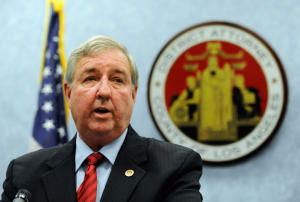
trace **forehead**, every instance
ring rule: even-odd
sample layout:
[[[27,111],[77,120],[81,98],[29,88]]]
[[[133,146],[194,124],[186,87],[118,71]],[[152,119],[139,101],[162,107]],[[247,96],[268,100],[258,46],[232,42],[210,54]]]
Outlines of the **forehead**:
[[[78,73],[82,73],[89,70],[90,69],[98,70],[100,71],[105,69],[106,70],[119,70],[129,74],[130,76],[130,65],[127,56],[121,51],[117,49],[111,49],[103,51],[102,51],[92,56],[87,56],[82,58],[77,62],[75,74],[76,76],[76,72]]]

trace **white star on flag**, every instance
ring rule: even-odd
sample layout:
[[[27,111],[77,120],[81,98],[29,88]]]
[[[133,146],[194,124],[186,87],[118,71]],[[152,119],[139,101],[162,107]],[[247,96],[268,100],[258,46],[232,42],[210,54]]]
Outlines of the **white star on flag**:
[[[41,91],[42,91],[43,94],[48,95],[53,92],[51,85],[52,84],[45,84]]]
[[[56,91],[57,93],[61,93],[62,89],[62,85],[61,84],[57,84],[56,87]]]
[[[53,111],[53,109],[52,102],[50,101],[47,102],[47,101],[43,104],[42,109],[42,110],[46,112],[47,113],[51,111]]]
[[[59,41],[59,37],[57,36],[55,36],[52,38],[53,42],[58,42]]]
[[[61,139],[62,138],[66,135],[65,130],[63,127],[59,127],[61,128],[58,128],[58,132]]]
[[[55,76],[57,77],[62,75],[62,69],[61,65],[57,65],[56,72]]]
[[[54,121],[50,119],[48,119],[43,123],[42,127],[43,125],[43,129],[44,128],[48,131],[55,128]]]
[[[56,53],[53,57],[54,60],[58,60],[59,58],[59,57]]]
[[[45,78],[51,75],[51,70],[49,66],[46,66],[44,69],[43,76],[44,74],[44,78]]]
[[[50,59],[51,58],[51,54],[50,50],[47,50],[46,55],[46,59]]]

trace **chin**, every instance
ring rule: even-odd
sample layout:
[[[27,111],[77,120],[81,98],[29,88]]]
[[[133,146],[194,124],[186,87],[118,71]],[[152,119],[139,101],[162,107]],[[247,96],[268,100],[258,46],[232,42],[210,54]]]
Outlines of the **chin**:
[[[95,124],[91,124],[89,128],[90,130],[91,131],[96,134],[101,134],[99,135],[103,134],[104,135],[111,132],[116,130],[116,128],[115,124],[109,123],[93,123]]]
[[[91,129],[92,133],[98,135],[103,136],[101,135],[105,136],[103,135],[108,135],[113,129],[114,128],[110,128],[106,127],[108,128],[97,128]]]

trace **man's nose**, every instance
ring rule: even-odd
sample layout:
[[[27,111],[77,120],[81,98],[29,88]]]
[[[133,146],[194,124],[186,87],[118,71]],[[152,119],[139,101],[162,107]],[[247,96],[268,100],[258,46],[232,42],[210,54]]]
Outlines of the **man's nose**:
[[[111,87],[107,78],[102,78],[99,83],[97,89],[98,87],[97,92],[97,96],[99,97],[106,98],[110,97],[111,93]]]

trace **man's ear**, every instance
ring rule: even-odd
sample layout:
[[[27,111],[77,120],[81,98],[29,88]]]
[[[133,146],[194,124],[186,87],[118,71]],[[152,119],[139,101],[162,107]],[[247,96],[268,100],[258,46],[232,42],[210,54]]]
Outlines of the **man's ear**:
[[[70,107],[70,103],[71,89],[68,83],[64,82],[63,86],[65,97],[69,107]]]
[[[132,90],[132,98],[135,103],[138,87],[138,85],[137,85],[133,87],[135,88]]]

